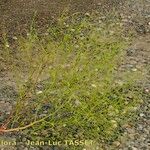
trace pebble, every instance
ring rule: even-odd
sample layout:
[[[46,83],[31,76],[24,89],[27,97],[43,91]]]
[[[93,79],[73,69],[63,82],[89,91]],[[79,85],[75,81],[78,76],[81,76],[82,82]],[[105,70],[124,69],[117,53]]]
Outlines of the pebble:
[[[137,71],[137,68],[132,68],[132,71],[135,72]]]
[[[150,90],[149,89],[145,89],[145,92],[148,93],[150,92]]]
[[[28,140],[25,138],[26,137],[22,138],[22,142],[26,142]]]
[[[140,117],[144,117],[145,116],[142,112],[140,115]]]
[[[85,16],[90,16],[90,13],[86,12],[88,13],[85,13]]]
[[[36,94],[38,94],[38,95],[43,93],[43,91],[37,91]]]
[[[133,60],[130,61],[130,62],[132,65],[137,64],[137,61]]]
[[[15,36],[11,37],[15,40],[19,39]]]
[[[132,147],[132,150],[139,150],[135,147]]]
[[[121,143],[119,141],[115,141],[113,144],[118,147]]]

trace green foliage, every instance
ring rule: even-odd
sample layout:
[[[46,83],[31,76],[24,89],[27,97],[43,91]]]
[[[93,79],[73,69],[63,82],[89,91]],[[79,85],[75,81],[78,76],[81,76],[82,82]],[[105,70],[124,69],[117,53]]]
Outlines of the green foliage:
[[[123,28],[116,22],[102,23],[93,22],[92,17],[86,15],[84,17],[77,14],[73,16],[60,18],[56,23],[51,26],[45,36],[40,36],[33,30],[25,37],[20,37],[18,40],[18,46],[16,50],[15,58],[12,63],[19,85],[19,95],[10,126],[12,128],[25,126],[33,122],[45,118],[39,123],[35,124],[30,128],[23,131],[32,139],[50,139],[55,140],[74,139],[93,140],[98,142],[102,140],[109,141],[116,137],[120,127],[128,118],[136,108],[136,104],[139,99],[138,91],[135,90],[132,82],[127,82],[121,85],[116,83],[117,71],[118,66],[122,60],[123,55],[123,51],[127,43],[126,42],[122,35]]]

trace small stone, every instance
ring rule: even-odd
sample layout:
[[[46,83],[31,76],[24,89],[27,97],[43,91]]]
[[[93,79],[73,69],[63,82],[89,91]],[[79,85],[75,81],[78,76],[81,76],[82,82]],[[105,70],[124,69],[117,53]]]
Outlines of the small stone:
[[[137,68],[133,68],[132,71],[135,72],[137,71]]]
[[[40,118],[42,118],[46,116],[46,114],[43,114],[39,115]]]
[[[133,64],[137,64],[137,61],[133,60],[131,60],[130,63]]]
[[[137,69],[141,69],[142,67],[142,65],[137,65],[136,67]]]
[[[118,147],[120,144],[120,142],[119,141],[115,141],[113,144]]]
[[[97,21],[100,23],[102,23],[102,20]]]
[[[15,36],[11,37],[15,40],[17,40],[17,37]]]
[[[43,114],[47,114],[47,113],[46,109],[44,112],[43,110]]]
[[[129,22],[129,20],[127,19],[122,19],[122,22]]]
[[[6,115],[10,115],[11,113],[10,112],[6,112]]]
[[[36,94],[42,94],[44,92],[42,91],[37,91]]]
[[[125,65],[129,68],[133,68],[134,66],[135,65],[130,64]]]
[[[143,126],[141,125],[140,124],[138,128],[140,129],[138,130],[143,130]]]
[[[145,89],[145,92],[148,93],[150,92],[149,89]]]
[[[49,34],[47,31],[44,35],[48,36]]]
[[[87,16],[91,16],[90,15],[88,12],[84,14]]]
[[[132,147],[132,150],[139,150],[135,147]]]
[[[142,112],[140,115],[140,117],[144,117],[145,116]]]
[[[130,99],[133,99],[133,96],[132,95],[128,95],[129,100]]]
[[[22,142],[26,142],[27,139],[24,137],[23,139],[22,137]]]

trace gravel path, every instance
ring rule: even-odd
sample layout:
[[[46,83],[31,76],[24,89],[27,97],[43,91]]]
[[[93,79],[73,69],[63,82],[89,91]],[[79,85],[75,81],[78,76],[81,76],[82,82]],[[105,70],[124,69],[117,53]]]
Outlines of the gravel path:
[[[139,81],[139,83],[144,92],[142,100],[143,100],[143,104],[140,107],[137,112],[137,117],[134,122],[130,122],[124,126],[124,132],[122,136],[110,146],[106,146],[106,150],[150,150],[150,138],[149,134],[150,128],[150,120],[149,116],[150,104],[150,48],[150,4],[149,0],[130,0],[130,2],[127,1],[126,5],[119,6],[122,11],[122,21],[125,22],[127,26],[136,29],[137,37],[135,40],[127,50],[127,54],[126,59],[123,63],[121,67],[120,71],[128,70],[132,72],[140,71],[143,73],[144,77],[142,81]],[[14,4],[12,1],[6,0],[2,0],[0,3],[1,10],[0,11],[0,21],[4,20],[7,25],[6,26],[9,30],[9,32],[14,32],[19,30],[22,23],[26,29],[27,24],[21,19],[21,23],[16,26],[18,27],[13,30],[12,25],[15,25],[19,19],[23,16],[26,18],[31,17],[32,12],[33,8],[38,9],[39,4],[42,4],[42,8],[46,10],[40,12],[39,18],[45,13],[44,17],[41,22],[44,24],[49,14],[51,14],[56,11],[52,9],[49,13],[49,7],[53,8],[57,6],[62,10],[64,6],[69,2],[64,0],[63,5],[60,2],[58,6],[58,1],[52,1],[51,5],[47,5],[48,0],[43,0],[35,2],[34,0],[29,2],[28,4],[23,0],[20,8],[17,8],[18,4],[21,4],[18,0]],[[12,109],[13,104],[15,104],[15,99],[17,95],[17,91],[15,87],[15,83],[12,76],[6,72],[0,72],[0,122],[2,122],[10,113]],[[38,150],[38,148],[34,148],[30,147],[30,148],[25,147],[21,142],[17,148],[14,146],[0,146],[0,150]],[[0,135],[0,142],[5,139],[15,141],[20,139],[19,135],[11,135]],[[91,6],[85,9],[86,11],[95,8],[99,7],[102,5],[99,0],[92,2],[90,0],[86,3]],[[79,6],[77,8],[82,10],[82,8],[85,3],[79,4],[79,0],[74,7]],[[24,7],[24,12],[21,8],[22,4]],[[26,15],[28,11],[30,15]],[[23,142],[27,139],[23,138]],[[0,24],[1,27],[5,24]],[[10,2],[9,6],[6,5]],[[18,18],[15,17],[19,14]],[[30,7],[27,6],[30,4]],[[50,148],[47,149],[50,150]]]
[[[138,83],[143,93],[143,95],[142,99],[143,103],[138,110],[137,113],[135,120],[128,123],[123,126],[124,132],[122,136],[109,147],[105,149],[112,150],[117,150],[115,149],[122,150],[149,150],[150,148],[150,110],[150,66],[150,35],[146,36],[137,38],[136,40],[127,51],[127,56],[125,61],[122,65],[121,70],[128,70],[133,72],[137,71],[141,71],[144,75],[144,79],[140,81],[137,81],[140,83]]]

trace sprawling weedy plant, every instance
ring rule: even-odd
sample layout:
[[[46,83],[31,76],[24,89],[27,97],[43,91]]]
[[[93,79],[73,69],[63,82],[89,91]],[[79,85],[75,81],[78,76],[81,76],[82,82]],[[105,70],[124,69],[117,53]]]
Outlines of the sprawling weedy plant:
[[[76,139],[84,139],[98,141],[104,140],[106,141],[111,140],[117,136],[119,128],[128,118],[136,107],[136,104],[139,98],[138,90],[136,91],[132,83],[127,81],[121,84],[116,82],[117,73],[117,69],[123,57],[124,52],[123,51],[127,43],[124,38],[122,33],[123,29],[118,20],[114,19],[112,20],[98,21],[97,16],[91,16],[86,14],[84,17],[78,14],[71,16],[64,16],[49,28],[47,34],[40,36],[33,30],[25,37],[18,38],[16,53],[13,57],[11,55],[13,70],[17,78],[19,87],[19,94],[16,105],[10,117],[8,126],[1,128],[1,131],[6,132],[18,131],[22,130],[29,138],[36,139],[53,140]]]

